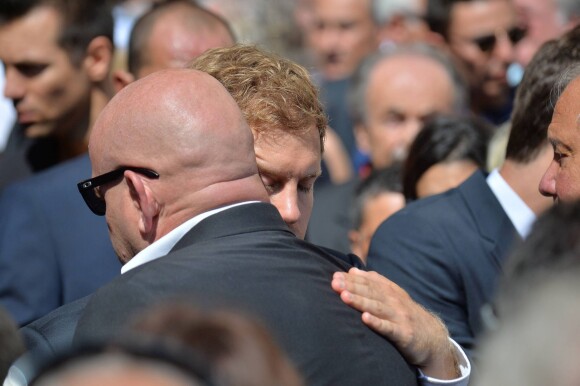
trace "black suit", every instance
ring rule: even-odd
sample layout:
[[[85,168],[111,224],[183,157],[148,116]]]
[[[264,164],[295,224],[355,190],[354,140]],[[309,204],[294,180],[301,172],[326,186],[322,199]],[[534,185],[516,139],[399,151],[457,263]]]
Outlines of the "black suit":
[[[10,384],[27,384],[33,378],[39,367],[41,367],[48,361],[54,360],[59,354],[71,348],[75,330],[79,317],[91,296],[89,295],[60,307],[39,319],[21,328],[20,332],[28,351],[12,365],[9,375]]]
[[[487,184],[483,172],[477,172],[456,189],[412,203],[385,221],[376,232],[372,240],[368,257],[368,268],[383,274],[409,292],[413,299],[441,317],[448,327],[451,337],[469,352],[473,347],[475,339],[483,329],[480,308],[492,299],[504,260],[517,236],[516,230]]]
[[[358,178],[354,178],[343,184],[339,185],[329,184],[314,188],[314,202],[306,236],[307,240],[317,245],[327,247],[347,254],[351,249],[348,234],[352,227],[352,222],[349,210],[352,206],[354,201],[355,190],[359,182]]]
[[[46,358],[50,358],[63,351],[69,349],[72,344],[75,329],[79,318],[91,295],[87,296],[62,306],[39,319],[21,328],[20,331],[25,343],[28,352],[42,359]]]
[[[344,305],[329,286],[333,272],[349,270],[350,266],[329,253],[297,238],[290,232],[273,206],[260,203],[244,205],[229,209],[205,219],[184,236],[167,256],[133,269],[99,290],[93,295],[82,316],[75,335],[75,341],[108,336],[119,331],[137,311],[172,295],[186,293],[202,307],[227,305],[257,315],[264,322],[307,380],[307,385],[417,385],[415,370],[407,365],[396,349],[386,340],[363,325],[360,319],[360,313]]]

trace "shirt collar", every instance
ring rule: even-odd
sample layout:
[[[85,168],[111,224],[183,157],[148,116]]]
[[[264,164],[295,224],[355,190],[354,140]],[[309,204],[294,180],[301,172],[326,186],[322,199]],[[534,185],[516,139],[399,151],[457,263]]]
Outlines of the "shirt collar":
[[[487,183],[503,209],[521,237],[525,239],[530,232],[532,225],[536,218],[534,213],[524,202],[503,178],[497,169],[494,169],[487,178]]]
[[[138,253],[121,268],[121,274],[128,272],[130,270],[149,262],[157,259],[168,254],[171,250],[184,235],[199,223],[206,218],[223,211],[237,206],[256,202],[255,200],[250,202],[243,202],[230,205],[202,213],[188,220],[154,242]]]

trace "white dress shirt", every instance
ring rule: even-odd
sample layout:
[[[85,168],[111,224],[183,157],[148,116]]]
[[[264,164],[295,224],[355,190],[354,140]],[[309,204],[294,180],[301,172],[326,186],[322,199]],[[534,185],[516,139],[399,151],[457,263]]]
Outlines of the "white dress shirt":
[[[497,199],[518,233],[523,238],[527,237],[536,218],[534,213],[508,184],[503,178],[497,169],[494,169],[489,175],[486,180],[488,185]]]

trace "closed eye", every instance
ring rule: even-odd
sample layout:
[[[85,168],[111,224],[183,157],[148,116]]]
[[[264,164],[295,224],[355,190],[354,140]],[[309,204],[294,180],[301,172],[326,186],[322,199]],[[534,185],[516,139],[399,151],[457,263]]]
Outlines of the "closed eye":
[[[275,194],[281,190],[283,184],[276,180],[266,173],[260,171],[260,175],[262,182],[266,189],[269,195],[271,195]]]
[[[23,63],[22,63],[15,66],[19,73],[23,75],[24,77],[31,78],[36,76],[43,72],[48,66],[45,64]]]

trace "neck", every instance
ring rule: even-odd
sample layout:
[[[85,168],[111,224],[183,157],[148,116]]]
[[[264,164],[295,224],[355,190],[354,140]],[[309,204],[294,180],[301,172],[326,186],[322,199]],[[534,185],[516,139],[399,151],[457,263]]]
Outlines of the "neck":
[[[506,182],[533,212],[538,216],[554,204],[551,198],[542,196],[539,192],[539,183],[544,173],[548,167],[551,157],[551,149],[547,146],[535,159],[527,163],[522,163],[507,159],[502,166],[499,171],[501,175]]]
[[[157,230],[155,233],[155,239],[160,238],[179,225],[192,218],[202,213],[229,205],[249,201],[269,202],[269,198],[260,178],[257,174],[252,176],[232,181],[218,182],[203,188],[194,193],[188,198],[179,201],[171,200],[163,206],[163,219],[158,222]]]
[[[111,82],[107,81],[94,87],[91,92],[85,109],[79,109],[78,113],[79,115],[77,127],[73,130],[69,130],[58,136],[59,150],[59,159],[62,161],[84,154],[88,149],[88,141],[90,134],[90,130],[97,117],[113,95],[113,88]]]

